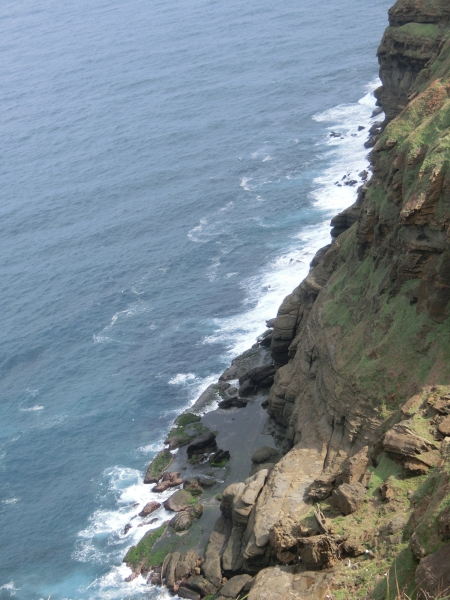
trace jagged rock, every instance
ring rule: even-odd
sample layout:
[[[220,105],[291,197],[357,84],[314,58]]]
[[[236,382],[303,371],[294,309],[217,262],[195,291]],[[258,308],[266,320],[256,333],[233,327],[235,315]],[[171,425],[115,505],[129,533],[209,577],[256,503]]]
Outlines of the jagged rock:
[[[279,561],[284,564],[288,564],[295,560],[298,554],[297,547],[298,539],[302,537],[303,533],[299,524],[287,515],[272,526],[269,533],[269,541]]]
[[[161,507],[161,504],[157,502],[153,501],[152,501],[148,503],[147,503],[139,514],[140,517],[145,517],[149,515]]]
[[[140,573],[135,571],[128,576],[123,580],[128,583],[131,582],[138,577],[139,577]]]
[[[297,549],[302,561],[306,568],[311,569],[331,568],[337,562],[338,556],[337,544],[331,536],[323,535],[319,535],[299,539],[297,543]]]
[[[211,465],[219,465],[225,461],[228,461],[230,458],[230,452],[227,450],[218,449],[211,457],[210,455],[209,461]]]
[[[226,582],[224,586],[220,590],[220,595],[226,598],[237,598],[243,589],[253,578],[249,574],[244,574],[233,577]]]
[[[123,531],[123,535],[126,535],[128,532],[132,527],[133,526],[129,523],[127,524],[126,524]]]
[[[152,461],[148,467],[144,481],[145,484],[156,483],[158,482],[162,475],[164,470],[168,468],[168,467],[174,459],[174,455],[166,449],[159,452]]]
[[[184,490],[178,490],[164,502],[164,507],[168,510],[172,511],[177,512],[183,511],[191,507],[193,503],[193,499],[190,493]]]
[[[200,436],[188,445],[187,450],[188,457],[190,457],[206,448],[214,447],[216,444],[216,434],[210,431]]]
[[[415,579],[416,584],[419,591],[418,596],[421,600],[426,600],[440,597],[440,594],[447,594],[450,587],[450,571],[449,567],[450,561],[450,544],[446,544],[434,553],[422,558],[416,570]]]
[[[359,452],[345,460],[343,464],[341,474],[336,479],[336,484],[339,485],[342,483],[352,484],[356,482],[362,483],[364,485],[368,484],[368,479],[370,479],[370,473],[368,473],[367,468],[369,466],[370,460],[368,454],[369,447],[365,445]]]
[[[407,422],[403,422],[395,425],[385,434],[383,441],[383,446],[385,450],[399,456],[408,462],[408,468],[418,473],[429,471],[419,465],[419,460],[428,467],[437,465],[439,459],[439,455],[436,451],[438,447],[436,444],[417,435]]]
[[[429,467],[421,461],[417,459],[413,458],[408,458],[404,463],[404,467],[412,472],[416,475],[420,475],[427,474],[429,470]]]
[[[358,482],[351,484],[343,484],[333,491],[332,495],[329,501],[331,505],[337,508],[345,515],[351,514],[360,508],[363,502],[366,491],[366,488]]]
[[[336,478],[336,476],[332,475],[322,475],[322,476],[314,480],[310,486],[308,493],[308,497],[314,501],[320,501],[325,499],[329,497],[333,490]]]
[[[203,577],[198,575],[187,578],[183,585],[189,589],[197,593],[202,597],[210,594],[214,594],[217,592],[217,588],[211,584],[208,580]]]

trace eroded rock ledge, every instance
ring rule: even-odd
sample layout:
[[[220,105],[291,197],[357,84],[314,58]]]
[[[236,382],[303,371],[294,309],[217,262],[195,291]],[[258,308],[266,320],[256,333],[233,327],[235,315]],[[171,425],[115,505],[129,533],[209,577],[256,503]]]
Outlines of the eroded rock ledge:
[[[234,361],[216,384],[204,393],[192,413],[180,417],[167,440],[169,448],[180,447],[164,485],[183,479],[184,493],[177,518],[148,534],[125,558],[136,574],[145,574],[151,583],[163,583],[183,598],[309,599],[384,598],[404,593],[422,600],[436,597],[450,585],[449,571],[442,568],[450,553],[450,223],[450,9],[447,0],[398,0],[389,12],[390,23],[378,51],[382,86],[376,93],[387,120],[372,131],[371,177],[359,190],[355,204],[333,219],[333,243],[318,251],[308,276],[285,300],[255,347]],[[165,452],[148,471],[146,477],[161,486],[164,468],[173,458]],[[195,413],[215,397],[223,408],[200,419]],[[246,434],[235,435],[242,414],[252,420]],[[265,407],[269,417],[263,428]]]

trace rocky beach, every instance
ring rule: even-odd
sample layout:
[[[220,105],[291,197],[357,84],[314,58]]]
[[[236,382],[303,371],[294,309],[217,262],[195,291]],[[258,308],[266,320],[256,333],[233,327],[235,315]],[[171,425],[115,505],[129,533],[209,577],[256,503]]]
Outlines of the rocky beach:
[[[332,243],[320,249],[312,261],[309,274],[283,302],[252,348],[237,358],[188,410],[177,417],[162,449],[149,465],[145,479],[154,497],[127,526],[127,531],[158,516],[159,526],[148,531],[123,559],[130,570],[128,582],[140,576],[182,598],[270,600],[292,598],[315,600],[357,598],[443,598],[450,587],[450,349],[449,341],[450,259],[450,7],[445,0],[398,0],[389,12],[389,24],[378,50],[382,86],[375,91],[379,107],[374,113],[366,147],[370,155],[371,173],[361,173],[358,180],[336,184],[355,186],[355,203],[331,220]]]

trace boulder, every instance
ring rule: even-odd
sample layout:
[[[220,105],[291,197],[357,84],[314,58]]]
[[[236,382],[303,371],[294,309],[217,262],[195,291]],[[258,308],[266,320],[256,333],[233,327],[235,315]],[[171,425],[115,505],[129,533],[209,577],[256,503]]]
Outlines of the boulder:
[[[243,408],[247,406],[248,402],[236,396],[236,397],[232,398],[228,398],[223,400],[218,403],[218,407],[221,409],[239,408]]]
[[[443,396],[436,401],[433,406],[434,409],[441,414],[446,415],[450,415],[450,396],[446,395],[447,396]]]
[[[395,496],[396,496],[394,487],[393,487],[389,477],[380,487],[380,491],[381,499],[386,501],[389,502],[395,500]]]
[[[445,436],[450,436],[450,415],[448,415],[439,423],[438,428],[439,432],[443,434]]]
[[[308,497],[314,501],[320,501],[325,499],[329,497],[333,490],[335,482],[335,475],[323,475],[312,482],[309,488]]]
[[[244,397],[246,397],[256,392],[256,387],[252,380],[250,379],[246,379],[240,387],[239,390],[239,396]]]
[[[299,600],[302,598],[306,600],[325,600],[329,592],[333,574],[331,573],[308,571],[299,573],[295,573],[295,567],[282,567],[276,566],[261,570],[257,575],[247,600],[288,600],[286,599]]]
[[[416,457],[422,453],[437,449],[437,445],[417,435],[407,424],[407,422],[403,422],[395,425],[385,434],[383,441],[383,446],[386,451],[399,455],[402,457]]]
[[[209,461],[211,465],[215,465],[219,466],[230,459],[230,452],[227,450],[218,449],[213,455],[209,457]]]
[[[161,586],[162,584],[162,576],[161,578],[162,567],[154,567],[149,576],[147,580],[147,583],[152,585]]]
[[[298,539],[303,535],[300,525],[289,516],[285,516],[272,526],[269,533],[269,542],[276,555],[278,560],[283,564],[287,564],[295,560],[298,555],[297,548]]]
[[[204,577],[218,589],[221,585],[222,581],[221,564],[220,554],[224,545],[227,536],[228,530],[224,517],[222,515],[217,521],[211,534],[210,535],[204,554],[204,560],[201,566],[201,571]]]
[[[202,597],[216,593],[217,588],[213,585],[205,578],[199,575],[195,575],[188,578],[183,584],[183,586],[197,593]]]
[[[405,529],[409,519],[407,515],[398,515],[392,520],[390,522],[387,527],[387,531],[389,535],[393,535],[399,532],[401,532]]]
[[[196,592],[190,589],[184,584],[179,587],[177,591],[177,595],[182,598],[190,600],[201,600],[201,596]]]
[[[133,526],[129,523],[127,524],[126,524],[123,531],[123,535],[126,535],[128,532],[132,527]]]
[[[425,600],[442,597],[447,594],[450,589],[450,544],[446,544],[435,552],[421,559],[419,565],[416,570],[415,579],[418,591],[418,600]]]
[[[173,518],[170,522],[170,524],[176,532],[179,532],[188,530],[194,518],[194,516],[188,511],[179,511]]]
[[[352,513],[359,509],[363,502],[366,491],[366,488],[361,483],[357,482],[352,484],[343,484],[333,491],[332,495],[329,501],[330,505],[338,508],[345,516]]]
[[[192,506],[194,501],[191,494],[185,490],[178,490],[164,502],[164,507],[168,510],[176,512],[184,511]]]
[[[319,535],[299,539],[297,545],[298,553],[304,566],[309,569],[315,569],[330,568],[335,565],[338,559],[338,550],[337,545],[333,538],[327,535]]]
[[[277,456],[281,456],[275,448],[267,446],[263,446],[254,452],[251,457],[251,461],[255,463],[275,462],[277,461],[272,460],[272,457]]]
[[[185,480],[183,484],[183,489],[184,489],[189,492],[194,496],[198,496],[202,494],[203,493],[203,489],[199,483],[199,482],[198,478],[190,478],[186,480]]]
[[[253,578],[249,574],[244,574],[233,577],[226,582],[224,586],[220,590],[220,595],[226,598],[237,598],[243,589]]]
[[[147,503],[139,514],[140,517],[145,517],[151,514],[162,506],[159,502],[151,501],[151,502]]]
[[[194,550],[190,550],[180,555],[180,556],[175,569],[175,577],[176,581],[182,580],[194,574],[197,563],[199,559],[198,553]]]
[[[166,582],[169,589],[174,589],[176,581],[176,577],[175,572],[181,555],[179,552],[175,552],[168,555],[165,559],[163,564],[161,576],[166,579]]]

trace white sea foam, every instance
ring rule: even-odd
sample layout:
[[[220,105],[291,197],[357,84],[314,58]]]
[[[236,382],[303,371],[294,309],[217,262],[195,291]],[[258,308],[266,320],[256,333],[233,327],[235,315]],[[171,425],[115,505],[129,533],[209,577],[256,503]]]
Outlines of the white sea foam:
[[[10,498],[8,499],[2,500],[2,503],[6,505],[13,505],[19,502],[19,498]]]
[[[228,357],[232,357],[244,351],[254,343],[256,336],[263,330],[265,320],[274,316],[282,300],[299,284],[309,271],[309,264],[318,249],[330,241],[330,217],[353,203],[356,198],[356,187],[335,185],[345,175],[361,183],[358,173],[369,168],[367,157],[368,152],[364,145],[370,127],[373,122],[371,115],[375,105],[373,91],[379,84],[378,80],[368,86],[366,95],[356,104],[340,105],[314,116],[314,120],[329,124],[328,131],[339,131],[342,135],[337,138],[328,135],[318,143],[329,156],[330,164],[323,174],[314,180],[316,187],[311,194],[311,199],[316,207],[321,211],[323,220],[314,226],[304,228],[290,239],[285,251],[258,274],[242,283],[247,292],[244,304],[252,307],[239,314],[227,318],[214,320],[215,333],[205,338],[204,344],[219,343],[226,345]],[[248,191],[252,190],[248,184],[251,178],[243,177],[240,185]],[[361,131],[357,131],[359,126],[365,127]]]
[[[248,183],[254,178],[248,177],[243,177],[241,180],[240,186],[246,191],[251,191],[251,189],[248,185]]]
[[[142,301],[138,301],[131,304],[124,310],[116,312],[112,317],[110,323],[103,328],[100,332],[93,334],[94,343],[110,343],[108,342],[124,343],[111,337],[111,333],[116,324],[121,324],[123,320],[125,320],[139,315],[149,310],[151,306],[147,303]]]
[[[11,581],[7,583],[1,586],[0,585],[0,590],[3,590],[8,593],[11,597],[15,595],[15,592],[19,591],[21,589],[16,587],[13,581]]]
[[[20,407],[19,410],[23,412],[30,412],[39,411],[44,409],[44,406],[40,405],[36,405],[31,407],[25,408]]]

